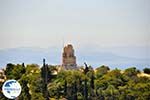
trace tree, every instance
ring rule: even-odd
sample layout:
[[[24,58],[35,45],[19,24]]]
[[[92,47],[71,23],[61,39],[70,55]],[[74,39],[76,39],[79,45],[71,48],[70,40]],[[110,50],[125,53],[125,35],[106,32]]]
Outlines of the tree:
[[[150,68],[145,68],[143,69],[144,73],[149,74],[150,74]]]
[[[88,90],[87,83],[88,81],[85,77],[84,82],[84,100],[88,100]],[[89,70],[89,68],[86,63],[84,63],[85,65],[84,73],[86,76]]]
[[[149,100],[150,98],[150,77],[146,76],[140,76],[140,77],[136,74],[140,73],[140,71],[134,67],[129,68],[124,71],[122,71],[118,69],[111,70],[106,66],[102,66],[98,68],[95,70],[90,66],[88,66],[85,62],[85,67],[81,72],[81,68],[80,70],[64,70],[58,71],[56,66],[45,64],[45,61],[43,65],[40,69],[40,66],[36,64],[32,64],[28,65],[25,68],[24,62],[22,65],[18,64],[7,64],[5,72],[8,79],[17,79],[21,85],[22,89],[21,95],[17,98],[20,100],[37,100],[54,99],[58,99],[79,100],[131,100]],[[1,90],[0,93],[0,100],[8,100],[2,94]],[[57,71],[59,73],[55,74],[53,74]],[[1,88],[3,83],[0,83]]]
[[[138,80],[137,74],[140,73],[140,70],[136,69],[136,67],[130,67],[132,68],[125,69],[124,73],[125,77],[126,75],[129,81],[130,79],[134,81],[135,82],[139,81]]]
[[[25,73],[25,69],[24,62],[21,66],[20,64],[15,65],[10,63],[8,64],[7,64],[5,72],[7,79],[16,79],[17,80],[21,78],[21,76]]]
[[[24,76],[20,79],[19,83],[21,84],[22,90],[21,95],[19,97],[20,100],[30,100],[31,99],[31,95],[29,93],[28,81],[28,77],[26,75],[22,75]]]
[[[88,85],[89,83],[89,89],[88,89],[90,93],[89,92],[90,96],[89,94],[89,99],[94,99],[95,97],[95,90],[94,92],[95,86],[94,87],[95,79],[95,73],[92,67],[90,65],[89,67],[89,71],[88,71],[86,76],[89,78]]]
[[[8,80],[9,79],[13,79],[14,77],[13,73],[12,72],[13,68],[14,70],[15,65],[11,63],[8,63],[6,66],[5,74]]]
[[[130,67],[132,68],[125,69],[124,74],[128,76],[129,77],[137,76],[138,72],[139,73],[141,72],[135,68],[137,67]]]
[[[48,96],[47,83],[48,85],[48,66],[49,65],[45,64],[45,59],[43,59],[43,67],[41,69],[41,74],[42,82],[44,87],[43,88],[42,94],[43,92],[43,94],[46,99],[47,100],[48,100],[49,97]]]
[[[26,79],[24,80],[27,80],[27,85],[29,89],[29,93],[31,96],[31,100],[44,100],[44,97],[42,93],[43,87],[41,76],[40,68],[39,65],[35,64],[30,64],[32,65],[27,65],[26,69],[26,73],[22,76]],[[27,100],[29,100],[28,98]]]
[[[106,100],[114,100],[118,99],[119,92],[113,85],[109,85],[106,90],[102,91],[104,92],[104,95]]]
[[[108,66],[103,65],[97,68],[96,69],[96,77],[99,78],[106,74],[110,69]]]

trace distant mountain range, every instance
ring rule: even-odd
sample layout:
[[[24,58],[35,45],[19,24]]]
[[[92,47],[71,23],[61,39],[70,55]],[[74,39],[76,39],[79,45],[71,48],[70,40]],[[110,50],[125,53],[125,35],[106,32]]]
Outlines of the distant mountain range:
[[[35,63],[41,65],[42,63],[42,59],[44,58],[46,59],[46,63],[50,64],[59,65],[61,64],[61,60],[62,54],[61,56],[62,50],[62,48],[52,47],[48,48],[15,48],[0,50],[0,68],[4,68],[5,67],[7,63],[16,63],[14,64],[21,63],[30,64]],[[87,63],[95,68],[100,66],[101,65],[108,65],[109,67],[113,69],[116,68],[124,69],[130,67],[134,67],[134,66],[141,70],[146,67],[150,67],[150,63],[149,59],[139,58],[126,57],[117,55],[110,52],[104,51],[106,50],[96,51],[92,50],[92,51],[84,49],[80,49],[82,50],[77,50],[76,54],[75,54],[77,58],[77,63],[82,66],[84,62],[88,62]]]

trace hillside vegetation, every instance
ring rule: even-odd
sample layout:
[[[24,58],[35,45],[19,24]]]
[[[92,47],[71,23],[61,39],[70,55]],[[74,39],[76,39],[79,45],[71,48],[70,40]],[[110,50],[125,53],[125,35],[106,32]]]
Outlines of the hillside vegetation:
[[[94,69],[90,66],[82,67],[78,70],[59,70],[58,66],[47,65],[43,65],[41,68],[39,65],[33,64],[28,65],[20,64],[14,65],[16,64],[7,64],[5,71],[6,78],[9,79],[14,79],[18,80],[21,85],[22,89],[21,95],[16,99],[19,100],[71,100],[150,100],[150,76],[148,71],[149,69],[148,67],[146,72],[145,74],[134,67],[131,67],[123,71],[119,69],[109,70],[111,69],[107,66],[101,66],[95,69]],[[0,94],[0,100],[8,100],[2,95],[2,91]],[[0,83],[1,88],[3,83]]]

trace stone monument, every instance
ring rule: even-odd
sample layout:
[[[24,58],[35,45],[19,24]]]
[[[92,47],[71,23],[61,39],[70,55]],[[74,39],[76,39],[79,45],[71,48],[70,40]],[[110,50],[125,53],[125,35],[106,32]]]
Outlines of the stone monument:
[[[63,48],[62,59],[62,67],[67,70],[76,69],[77,69],[76,58],[76,56],[74,54],[74,50],[72,45],[70,44],[69,44]]]

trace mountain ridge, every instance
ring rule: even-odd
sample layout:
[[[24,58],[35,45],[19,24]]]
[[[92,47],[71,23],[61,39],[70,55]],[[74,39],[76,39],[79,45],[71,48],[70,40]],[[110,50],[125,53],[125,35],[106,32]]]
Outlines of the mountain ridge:
[[[45,58],[48,64],[56,64],[60,65],[61,63],[61,57],[62,49],[57,47],[40,48],[36,47],[24,47],[20,48],[13,48],[0,50],[0,68],[1,68],[5,67],[7,63],[23,63],[23,62],[27,64],[35,63],[41,65],[42,63],[42,59]],[[107,65],[111,67],[112,68],[126,68],[132,66],[139,67],[137,68],[141,69],[150,65],[149,62],[148,64],[149,59],[145,59],[141,58],[142,59],[137,58],[127,57],[118,55],[111,52],[105,51],[106,50],[96,51],[97,50],[86,51],[86,49],[80,49],[75,52],[76,58],[77,56],[77,61],[78,65],[83,65],[84,62],[86,62],[91,65],[95,67],[99,67],[101,65]]]

